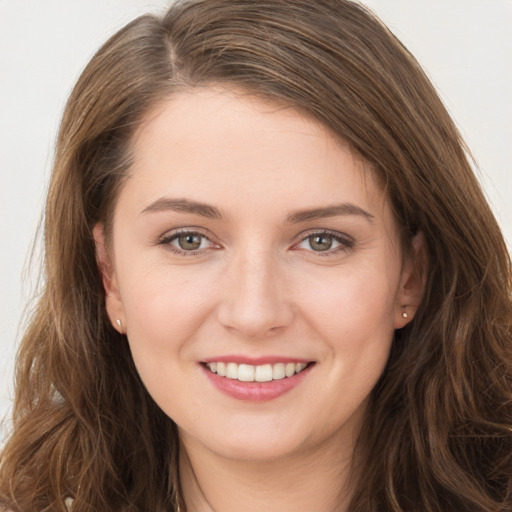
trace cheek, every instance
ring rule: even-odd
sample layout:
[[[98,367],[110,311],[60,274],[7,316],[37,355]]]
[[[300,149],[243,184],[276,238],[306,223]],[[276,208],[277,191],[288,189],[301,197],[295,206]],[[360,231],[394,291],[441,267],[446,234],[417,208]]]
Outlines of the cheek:
[[[127,338],[136,368],[148,391],[159,406],[171,417],[182,418],[181,409],[197,401],[197,396],[193,393],[192,388],[183,377],[187,375],[192,366],[193,360],[190,355],[196,343],[198,326],[203,323],[206,309],[205,298],[196,280],[175,272],[160,271],[142,273],[130,272],[122,290],[123,301],[127,323]]]
[[[325,390],[335,390],[331,393],[324,393],[333,401],[325,405],[325,410],[338,410],[340,415],[332,418],[333,424],[344,421],[346,413],[360,408],[384,371],[394,334],[394,290],[396,286],[385,272],[358,272],[354,270],[332,278],[319,287],[315,294],[304,294],[302,311],[322,347],[322,359],[329,370],[325,385]],[[344,390],[343,396],[339,395],[339,390]],[[341,401],[344,407],[338,407]]]
[[[302,311],[314,333],[323,345],[323,358],[329,369],[329,377],[325,383],[325,388],[336,391],[330,395],[326,393],[333,401],[324,408],[332,412],[337,409],[343,421],[346,411],[353,411],[359,408],[375,385],[385,368],[394,334],[395,285],[390,281],[387,274],[378,272],[358,273],[353,272],[338,279],[332,279],[330,283],[318,288],[316,294],[303,294]],[[340,389],[345,390],[342,396],[338,393]],[[341,419],[333,416],[334,423]],[[345,405],[338,408],[339,402]]]
[[[397,278],[375,268],[365,269],[353,269],[347,268],[324,276],[316,276],[310,273],[307,281],[303,283],[302,291],[297,294],[301,299],[301,310],[308,318],[310,322],[315,324],[332,339],[344,340],[365,339],[373,330],[377,336],[380,333],[387,337],[391,336],[393,332],[394,313],[397,290]]]
[[[127,333],[135,360],[144,354],[145,358],[151,357],[161,362],[160,355],[170,350],[176,352],[188,347],[196,331],[209,313],[213,303],[212,294],[215,292],[211,282],[216,280],[207,272],[200,272],[196,269],[167,267],[160,265],[133,265],[129,272],[125,272],[126,281],[121,283],[121,292],[124,309],[127,320]]]

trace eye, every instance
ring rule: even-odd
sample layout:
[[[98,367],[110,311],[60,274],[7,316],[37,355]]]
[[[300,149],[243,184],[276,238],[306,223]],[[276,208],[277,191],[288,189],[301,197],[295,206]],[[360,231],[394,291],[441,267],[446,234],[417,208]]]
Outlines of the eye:
[[[307,238],[309,245],[314,251],[325,251],[331,249],[335,242],[334,237],[323,234],[318,235],[312,235]]]
[[[350,238],[340,233],[324,232],[311,233],[300,241],[296,246],[296,248],[310,250],[319,253],[324,253],[331,254],[340,250],[347,250],[352,248],[355,242]]]
[[[204,243],[206,239],[205,237],[199,234],[195,233],[184,233],[175,237],[171,242],[171,244],[176,246],[183,250],[188,251],[194,251],[200,249]]]
[[[175,252],[179,254],[193,255],[201,252],[204,250],[211,248],[218,248],[218,246],[211,241],[207,236],[201,233],[193,231],[180,231],[164,236],[159,242],[159,244],[166,245]]]

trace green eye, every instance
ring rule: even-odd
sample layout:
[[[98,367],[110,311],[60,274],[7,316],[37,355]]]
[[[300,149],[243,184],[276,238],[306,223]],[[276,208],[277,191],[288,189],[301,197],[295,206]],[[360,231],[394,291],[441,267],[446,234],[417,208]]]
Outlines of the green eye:
[[[206,254],[210,251],[220,249],[221,246],[213,242],[207,235],[197,231],[183,229],[176,232],[166,234],[158,240],[158,244],[163,246],[175,253],[181,256],[197,256],[201,254]]]
[[[323,234],[319,235],[313,235],[308,238],[309,244],[312,250],[319,252],[322,251],[326,251],[332,248],[333,244],[333,237]]]
[[[342,233],[326,231],[318,231],[305,236],[295,247],[297,249],[301,249],[314,252],[315,253],[324,253],[323,255],[329,255],[344,251],[348,251],[354,247],[354,240],[346,235]]]
[[[203,236],[193,233],[185,233],[180,235],[175,239],[180,249],[187,251],[192,251],[197,250],[200,248],[204,238]]]

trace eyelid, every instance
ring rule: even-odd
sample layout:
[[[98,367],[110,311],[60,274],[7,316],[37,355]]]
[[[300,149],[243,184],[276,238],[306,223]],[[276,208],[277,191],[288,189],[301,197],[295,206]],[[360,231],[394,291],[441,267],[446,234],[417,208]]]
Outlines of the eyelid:
[[[190,256],[194,255],[201,254],[210,249],[216,249],[220,248],[220,244],[213,240],[214,237],[208,231],[203,228],[192,226],[188,226],[186,227],[182,227],[167,231],[157,239],[156,244],[159,245],[165,245],[173,252],[180,255]],[[188,251],[183,250],[171,244],[176,238],[184,234],[197,235],[204,238],[209,241],[212,245],[211,247]]]
[[[164,245],[177,254],[188,256],[202,254],[211,249],[221,249],[221,244],[214,240],[215,238],[209,231],[199,227],[193,226],[186,226],[167,231],[156,240],[156,245]],[[323,251],[315,251],[309,248],[309,251],[319,256],[327,256],[338,252],[351,250],[355,244],[355,240],[350,236],[344,233],[338,231],[327,229],[310,229],[301,233],[297,237],[297,241],[292,245],[291,249],[301,249],[297,246],[312,236],[327,236],[334,239],[340,246]],[[210,247],[189,251],[183,250],[170,243],[183,234],[197,235],[206,239],[211,245]]]
[[[324,235],[332,238],[340,244],[340,246],[324,251],[315,251],[310,248],[310,252],[314,253],[319,256],[325,255],[330,255],[339,251],[349,250],[353,248],[355,244],[355,240],[350,236],[341,232],[328,229],[311,229],[298,234],[298,241],[293,244],[292,248],[298,248],[298,245],[305,241],[312,236],[319,236]]]

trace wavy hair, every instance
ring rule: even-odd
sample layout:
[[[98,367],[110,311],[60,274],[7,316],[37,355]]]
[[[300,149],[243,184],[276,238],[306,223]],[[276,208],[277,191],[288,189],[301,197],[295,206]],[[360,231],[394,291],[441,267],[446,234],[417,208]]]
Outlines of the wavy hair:
[[[421,230],[427,247],[429,265],[425,296],[413,321],[396,334],[387,367],[374,390],[357,446],[365,481],[357,481],[350,512],[502,512],[512,510],[512,347],[511,264],[506,245],[472,170],[466,146],[430,82],[414,58],[379,20],[358,3],[347,0],[187,0],[174,3],[163,17],[141,16],[116,33],[92,58],[70,96],[61,124],[45,213],[44,236],[45,250],[44,287],[18,351],[13,431],[0,457],[0,505],[16,512],[66,511],[65,499],[73,498],[73,512],[185,511],[178,475],[178,437],[176,425],[157,407],[139,379],[125,339],[112,328],[105,312],[103,287],[95,257],[92,227],[102,221],[108,230],[119,190],[132,161],[131,140],[148,112],[178,90],[213,84],[235,86],[267,100],[283,102],[318,120],[369,162],[384,185],[406,239]]]

